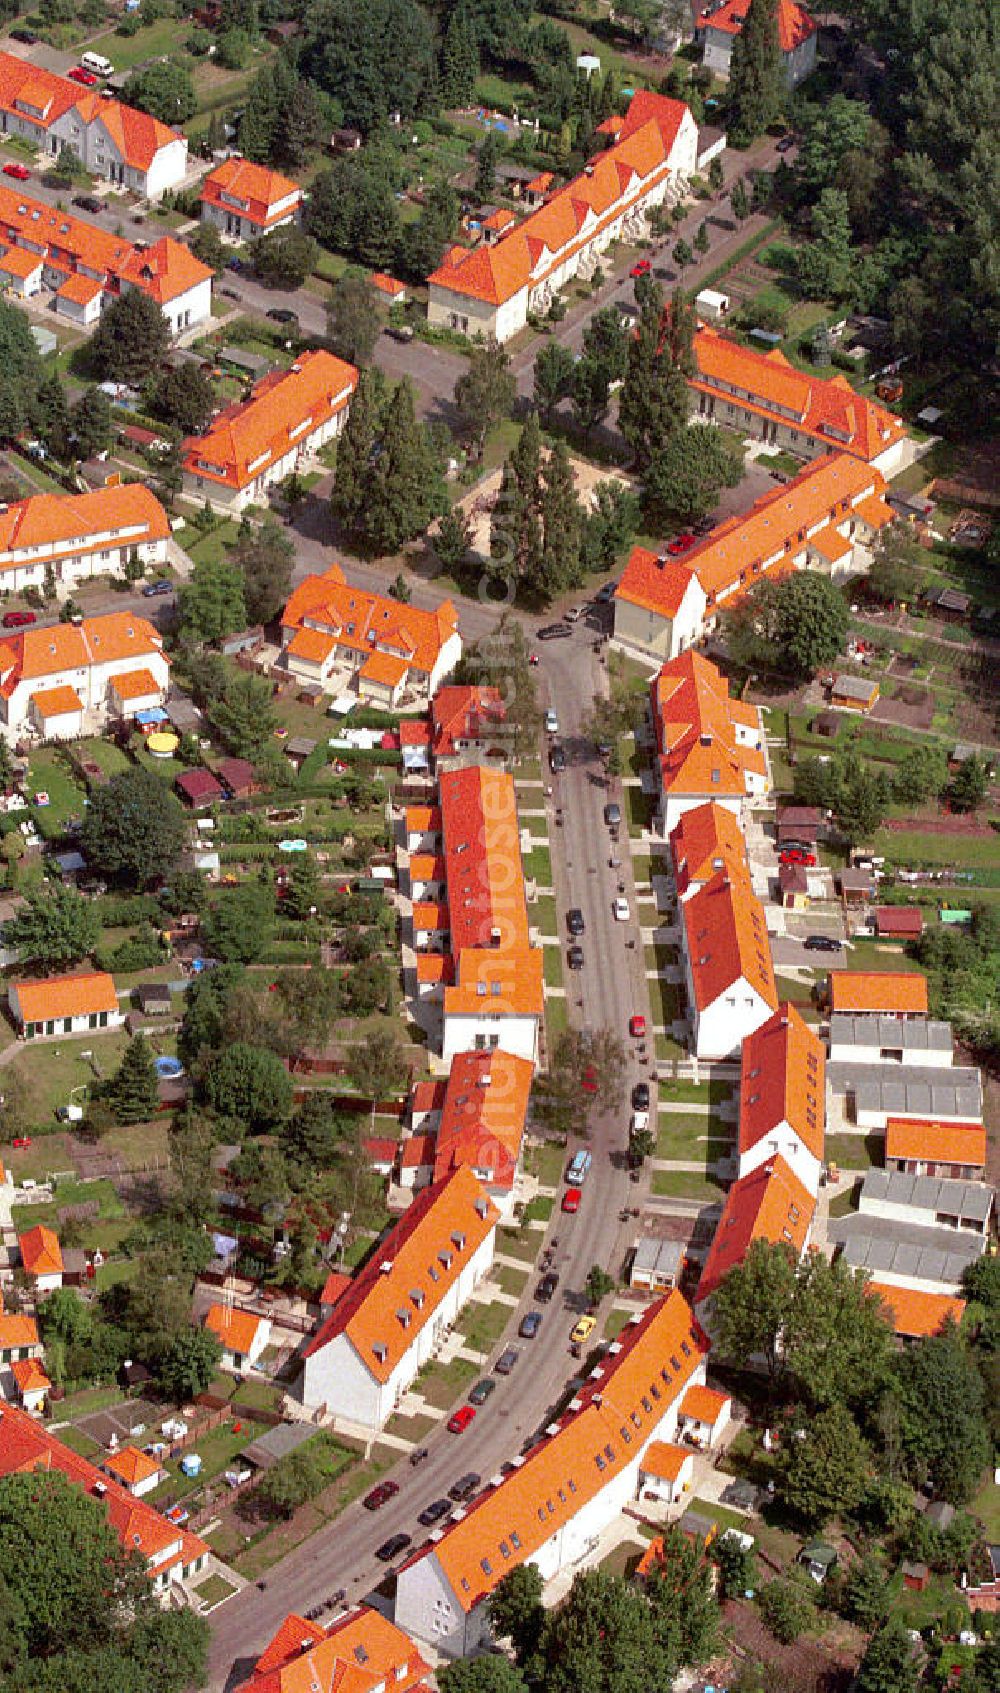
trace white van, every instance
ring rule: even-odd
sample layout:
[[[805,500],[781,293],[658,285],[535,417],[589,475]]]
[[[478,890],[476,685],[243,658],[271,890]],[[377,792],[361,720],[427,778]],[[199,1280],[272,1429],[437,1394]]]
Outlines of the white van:
[[[110,77],[114,71],[114,66],[108,59],[94,52],[88,51],[81,54],[80,63],[83,67],[97,75],[104,78]]]

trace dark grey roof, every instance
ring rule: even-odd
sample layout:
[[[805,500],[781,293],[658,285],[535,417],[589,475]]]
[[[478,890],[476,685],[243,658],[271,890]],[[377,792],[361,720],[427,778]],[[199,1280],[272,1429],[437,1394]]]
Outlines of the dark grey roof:
[[[277,1425],[248,1445],[244,1451],[244,1457],[260,1469],[267,1469],[312,1438],[317,1433],[316,1429],[308,1424],[298,1423],[283,1423]]]
[[[872,1169],[867,1172],[862,1183],[860,1206],[863,1212],[867,1203],[876,1204],[884,1203],[959,1217],[965,1227],[968,1223],[986,1224],[992,1212],[995,1197],[993,1188],[986,1184],[942,1177],[920,1176],[882,1169]]]
[[[851,1268],[868,1270],[876,1280],[882,1275],[895,1275],[907,1283],[932,1282],[959,1289],[966,1266],[981,1257],[985,1247],[983,1236],[948,1230],[932,1229],[859,1215],[831,1221],[828,1235],[832,1242],[841,1244],[844,1260]]]
[[[834,1013],[830,1019],[830,1047],[843,1045],[889,1049],[903,1048],[904,1052],[917,1054],[923,1051],[951,1051],[953,1043],[951,1025],[941,1020],[902,1019],[885,1016]]]
[[[832,1093],[853,1092],[857,1114],[872,1112],[888,1115],[907,1115],[939,1119],[982,1120],[982,1090],[980,1073],[976,1068],[919,1066],[908,1063],[864,1064],[837,1061],[827,1066],[827,1081]]]
[[[683,1253],[683,1243],[678,1240],[662,1239],[656,1236],[645,1236],[638,1241],[635,1251],[633,1270],[633,1276],[637,1271],[651,1276],[674,1277],[678,1274]]]
[[[874,884],[871,872],[863,869],[852,868],[842,870],[837,872],[837,879],[843,891],[852,891],[869,892],[873,890]]]

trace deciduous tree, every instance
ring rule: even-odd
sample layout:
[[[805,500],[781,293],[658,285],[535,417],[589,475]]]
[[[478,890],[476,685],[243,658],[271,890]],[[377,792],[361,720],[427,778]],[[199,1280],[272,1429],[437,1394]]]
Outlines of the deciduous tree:
[[[551,339],[546,341],[536,357],[533,376],[535,404],[547,425],[551,424],[556,405],[571,392],[575,367],[572,353],[558,341]]]
[[[100,934],[100,926],[95,908],[71,888],[49,883],[45,888],[28,892],[26,904],[5,927],[5,942],[16,949],[19,961],[35,970],[53,971],[62,969],[78,962],[94,950]]]
[[[363,275],[347,272],[334,284],[327,305],[327,335],[335,354],[357,366],[366,365],[370,360],[381,329],[381,322],[371,285]]]
[[[179,1405],[206,1391],[217,1372],[222,1356],[222,1345],[215,1334],[204,1328],[190,1328],[175,1339],[162,1361],[159,1371],[160,1385]]]
[[[510,416],[516,396],[516,387],[509,356],[501,346],[491,342],[473,350],[466,368],[455,383],[454,402],[462,432],[470,440],[477,456],[481,456],[486,438],[492,429]]]
[[[871,1640],[861,1663],[855,1683],[856,1693],[916,1693],[919,1679],[914,1648],[904,1620],[897,1616],[891,1618]]]
[[[850,1412],[842,1404],[833,1404],[813,1416],[804,1427],[794,1429],[785,1446],[778,1485],[783,1502],[810,1528],[819,1528],[833,1516],[852,1510],[864,1495],[871,1468],[870,1453]]]
[[[250,963],[256,961],[269,944],[273,931],[275,903],[273,890],[259,882],[246,882],[237,887],[223,890],[217,902],[203,919],[203,933],[211,954],[228,962]]]
[[[125,104],[139,108],[168,125],[177,126],[183,125],[193,116],[197,106],[197,98],[192,81],[187,71],[175,59],[163,58],[135,71],[128,79],[123,90],[122,98]]]
[[[655,528],[666,526],[672,518],[686,524],[706,516],[715,504],[722,487],[737,487],[743,475],[743,463],[726,443],[721,431],[713,426],[691,423],[675,431],[651,460],[644,479],[643,504],[649,522]]]
[[[154,415],[161,418],[185,435],[202,434],[216,408],[216,396],[211,382],[199,365],[186,361],[184,363],[161,371],[152,387],[149,397],[150,407]]]
[[[175,864],[185,841],[186,823],[180,804],[160,778],[138,766],[121,772],[91,795],[80,843],[89,862],[103,873],[141,887],[166,874]]]
[[[292,1085],[287,1071],[274,1053],[236,1042],[211,1059],[204,1073],[203,1085],[206,1098],[219,1115],[241,1122],[251,1131],[270,1128],[288,1116],[292,1099]]]
[[[181,635],[186,641],[219,642],[226,636],[246,628],[248,623],[244,575],[237,562],[230,555],[217,558],[205,558],[196,562],[187,581],[178,590],[178,608]]]
[[[254,241],[251,250],[251,262],[256,273],[267,286],[289,291],[301,288],[315,266],[318,256],[318,245],[311,235],[295,225],[288,225],[270,232]]]
[[[510,1638],[518,1665],[526,1665],[532,1661],[538,1648],[546,1616],[542,1603],[543,1583],[536,1565],[525,1562],[508,1571],[495,1588],[489,1600],[489,1616],[494,1633],[500,1638]]]
[[[152,297],[139,289],[130,289],[114,298],[101,317],[90,342],[89,353],[92,367],[101,378],[140,386],[163,360],[170,343],[169,325],[160,307]]]
[[[268,624],[278,617],[290,595],[295,545],[275,517],[267,516],[260,525],[239,536],[234,552],[235,562],[242,571],[244,582],[243,591],[247,617],[251,623]]]

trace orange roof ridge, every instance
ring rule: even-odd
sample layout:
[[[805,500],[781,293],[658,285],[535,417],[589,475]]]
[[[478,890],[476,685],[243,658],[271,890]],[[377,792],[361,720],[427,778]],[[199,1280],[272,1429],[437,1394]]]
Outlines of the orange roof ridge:
[[[288,371],[273,373],[257,384],[250,399],[219,414],[204,436],[189,438],[185,443],[185,469],[190,473],[240,488],[247,486],[266,466],[285,456],[293,444],[306,436],[305,424],[314,430],[348,405],[358,380],[358,369],[322,349],[303,352]]]
[[[735,1182],[726,1197],[721,1217],[704,1264],[695,1297],[696,1307],[711,1296],[729,1271],[742,1261],[752,1241],[761,1239],[774,1243],[784,1242],[797,1258],[804,1248],[816,1206],[815,1200],[781,1155],[776,1156]]]
[[[540,1442],[495,1488],[487,1488],[429,1549],[416,1554],[435,1558],[463,1610],[468,1612],[491,1593],[507,1570],[529,1559],[632,1461],[637,1449],[650,1439],[703,1361],[709,1345],[682,1295],[675,1290],[650,1306],[640,1320],[630,1323],[583,1387],[555,1432]]]
[[[18,1237],[23,1267],[27,1273],[37,1276],[62,1273],[64,1265],[58,1236],[44,1224],[37,1224]]]
[[[434,1174],[436,1180],[463,1164],[475,1169],[492,1169],[492,1182],[509,1188],[513,1185],[525,1129],[534,1067],[531,1062],[497,1048],[490,1051],[455,1054],[447,1082],[435,1147]]]
[[[384,1238],[364,1269],[357,1273],[329,1316],[307,1343],[302,1354],[305,1359],[344,1333],[368,1372],[384,1383],[423,1327],[431,1320],[444,1295],[495,1226],[500,1213],[470,1168],[462,1165],[449,1176],[423,1190]]]
[[[749,772],[763,776],[766,770],[759,713],[729,698],[728,683],[711,661],[690,648],[665,664],[651,685],[651,698],[663,789],[682,794],[745,795]],[[755,744],[738,738],[736,724],[759,728],[758,740]]]
[[[746,843],[739,821],[729,809],[713,801],[707,801],[684,812],[669,836],[676,887],[682,895],[693,882],[706,882],[717,871],[728,866],[738,875],[747,871]]]
[[[119,1002],[113,976],[103,971],[77,971],[44,978],[24,978],[12,981],[9,986],[16,995],[22,1018],[25,1023],[35,1023],[102,1012],[118,1012]]]
[[[817,1160],[823,1160],[825,1137],[825,1054],[823,1045],[792,1003],[783,1002],[775,1014],[743,1041],[741,1060],[739,1150],[741,1157],[774,1132],[785,1121]]]
[[[320,642],[333,643],[367,657],[366,662],[392,660],[392,680],[399,680],[399,664],[431,674],[444,644],[458,629],[458,615],[452,600],[441,601],[431,612],[349,583],[339,565],[333,565],[322,575],[309,575],[294,589],[282,614],[283,631],[295,631],[291,641],[297,652],[303,652],[311,637],[316,641],[315,654],[320,657]],[[374,665],[368,674],[382,673]]]
[[[421,1657],[412,1639],[374,1608],[363,1605],[326,1626],[290,1612],[260,1656],[251,1675],[233,1693],[372,1693],[390,1686],[398,1693],[419,1693],[430,1667]]]

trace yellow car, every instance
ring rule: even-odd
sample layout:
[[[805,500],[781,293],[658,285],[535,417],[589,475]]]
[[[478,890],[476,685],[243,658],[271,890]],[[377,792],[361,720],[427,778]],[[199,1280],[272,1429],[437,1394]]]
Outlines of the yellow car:
[[[580,1344],[586,1341],[596,1327],[596,1319],[590,1315],[584,1315],[577,1323],[573,1329],[570,1338],[573,1343]]]

